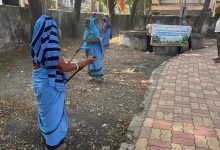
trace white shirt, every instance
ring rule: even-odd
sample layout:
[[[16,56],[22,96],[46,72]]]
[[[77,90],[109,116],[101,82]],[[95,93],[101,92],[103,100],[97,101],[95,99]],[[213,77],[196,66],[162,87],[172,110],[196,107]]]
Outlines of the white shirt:
[[[220,32],[220,17],[216,23],[215,30],[215,32]]]
[[[152,24],[147,24],[146,28],[149,34],[151,35],[152,33]]]

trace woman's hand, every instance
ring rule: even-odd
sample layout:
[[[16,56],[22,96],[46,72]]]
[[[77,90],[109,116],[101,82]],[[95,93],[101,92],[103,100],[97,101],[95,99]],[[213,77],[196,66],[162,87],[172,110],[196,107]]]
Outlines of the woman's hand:
[[[86,60],[78,62],[79,63],[66,63],[61,55],[59,58],[58,65],[59,69],[64,72],[68,72],[78,70],[80,71],[81,70],[86,66],[89,64],[92,64],[95,60],[96,62],[96,56],[89,56]]]
[[[96,56],[89,56],[86,60],[87,63],[90,64],[92,64],[95,60],[96,62]]]
[[[97,39],[85,39],[84,41],[87,43],[95,43],[99,40]]]

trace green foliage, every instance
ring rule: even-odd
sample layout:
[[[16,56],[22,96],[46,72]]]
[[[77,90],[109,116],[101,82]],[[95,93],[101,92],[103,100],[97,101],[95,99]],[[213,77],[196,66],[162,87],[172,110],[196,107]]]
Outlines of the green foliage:
[[[107,5],[107,0],[97,0],[99,3],[103,5]]]
[[[151,8],[152,0],[145,0],[140,0],[137,6],[137,12],[136,10],[137,14],[144,14],[145,11],[147,15],[151,10]],[[146,2],[146,7],[145,8],[146,8],[144,11],[144,1]]]

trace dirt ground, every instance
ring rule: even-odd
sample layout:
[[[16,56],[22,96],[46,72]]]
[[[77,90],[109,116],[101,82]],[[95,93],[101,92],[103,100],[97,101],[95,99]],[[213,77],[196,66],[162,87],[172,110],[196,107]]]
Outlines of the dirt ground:
[[[69,150],[89,150],[108,149],[115,150],[119,148],[121,143],[125,140],[126,129],[134,114],[139,111],[139,104],[143,99],[146,91],[149,85],[148,80],[152,71],[160,64],[171,57],[165,56],[151,55],[145,52],[119,45],[118,40],[118,36],[111,41],[110,48],[107,48],[104,63],[104,67],[106,74],[103,81],[99,82],[93,80],[88,76],[86,68],[75,76],[67,85],[68,88],[66,98],[66,108],[68,113],[69,123],[70,127],[66,141]],[[32,67],[29,48],[25,45],[21,45],[9,51],[0,53],[0,142],[0,149],[8,150],[11,149],[44,149],[40,139],[40,133],[37,126],[37,117],[31,81],[31,75]],[[80,43],[80,41],[65,40],[62,44],[62,52],[66,60],[69,60]],[[76,56],[74,61],[78,61],[84,59],[86,55],[82,52]]]

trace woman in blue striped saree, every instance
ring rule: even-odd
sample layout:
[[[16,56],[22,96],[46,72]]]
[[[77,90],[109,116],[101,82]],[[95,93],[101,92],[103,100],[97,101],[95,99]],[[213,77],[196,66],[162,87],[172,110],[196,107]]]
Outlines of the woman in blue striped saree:
[[[86,55],[87,57],[92,56],[96,56],[96,61],[92,64],[88,65],[88,74],[92,77],[98,78],[104,76],[104,72],[102,67],[102,63],[104,56],[104,51],[100,38],[100,34],[98,30],[95,25],[94,20],[93,18],[89,17],[88,16],[85,20],[85,28],[83,36],[83,40],[85,41],[83,45],[83,47],[86,47]]]
[[[111,25],[110,21],[107,17],[103,17],[102,21],[103,20],[102,36],[102,43],[104,48],[107,48],[109,46],[109,42],[111,34]]]
[[[33,84],[34,94],[36,100],[38,116],[38,125],[41,131],[43,139],[46,145],[47,149],[52,150],[58,149],[62,144],[67,134],[68,128],[68,122],[67,115],[65,109],[65,101],[64,101],[66,90],[66,85],[65,87],[66,79],[64,72],[75,71],[80,70],[87,65],[92,63],[95,61],[95,57],[90,57],[85,60],[78,63],[66,63],[61,55],[60,48],[58,41],[57,34],[57,26],[55,21],[50,17],[43,15],[37,21],[35,25],[30,46],[31,48],[32,60],[34,68],[32,75],[32,80]]]

